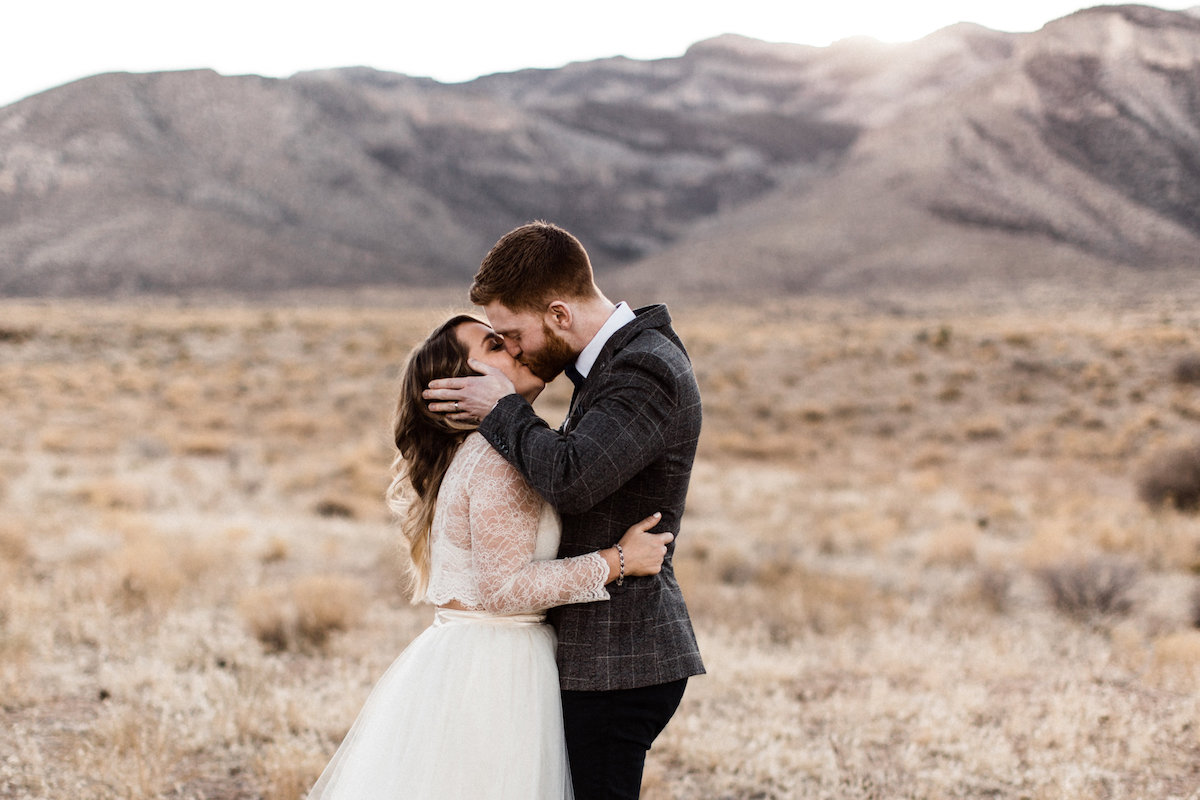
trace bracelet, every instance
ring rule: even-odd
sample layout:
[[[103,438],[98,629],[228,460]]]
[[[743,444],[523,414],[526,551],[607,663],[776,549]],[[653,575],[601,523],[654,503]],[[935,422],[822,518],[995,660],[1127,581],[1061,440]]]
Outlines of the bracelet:
[[[616,543],[615,548],[617,550],[619,561],[619,574],[615,584],[619,587],[623,585],[625,574],[625,563],[622,546]]]

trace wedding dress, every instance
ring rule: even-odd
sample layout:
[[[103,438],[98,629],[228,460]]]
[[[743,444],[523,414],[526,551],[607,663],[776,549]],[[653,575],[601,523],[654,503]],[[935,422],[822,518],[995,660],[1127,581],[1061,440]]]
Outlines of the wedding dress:
[[[479,434],[471,434],[461,445],[443,479],[431,532],[431,576],[425,600],[437,606],[455,600],[472,610],[436,609],[434,622],[403,651],[374,687],[360,714],[308,796],[308,800],[569,800],[573,797],[563,732],[554,632],[541,612],[552,606],[609,599],[605,586],[609,567],[598,553],[556,560],[560,527],[557,515]]]

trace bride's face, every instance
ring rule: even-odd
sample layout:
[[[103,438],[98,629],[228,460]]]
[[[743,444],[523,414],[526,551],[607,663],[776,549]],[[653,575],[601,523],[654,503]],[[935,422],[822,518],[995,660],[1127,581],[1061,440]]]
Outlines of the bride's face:
[[[459,340],[467,349],[470,357],[497,368],[513,383],[516,392],[531,402],[541,393],[546,383],[531,372],[529,368],[512,357],[505,348],[503,339],[488,326],[478,322],[465,322],[455,330]]]

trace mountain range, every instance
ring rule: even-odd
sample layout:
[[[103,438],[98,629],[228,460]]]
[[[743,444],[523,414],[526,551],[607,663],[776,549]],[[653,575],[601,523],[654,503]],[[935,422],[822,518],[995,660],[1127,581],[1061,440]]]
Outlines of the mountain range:
[[[456,85],[363,68],[312,71],[279,80],[202,71],[98,75],[0,107],[0,294],[11,296],[125,295],[146,292],[254,292],[311,287],[465,285],[493,241],[507,229],[531,219],[550,219],[575,232],[589,249],[599,275],[633,292],[666,287],[703,296],[860,293],[957,287],[986,291],[1038,283],[1166,282],[1200,275],[1200,16],[1127,4],[1081,10],[1031,33],[1001,33],[963,22],[906,45],[854,38],[820,48],[724,36],[697,43],[681,57],[649,61],[616,58],[487,76]]]

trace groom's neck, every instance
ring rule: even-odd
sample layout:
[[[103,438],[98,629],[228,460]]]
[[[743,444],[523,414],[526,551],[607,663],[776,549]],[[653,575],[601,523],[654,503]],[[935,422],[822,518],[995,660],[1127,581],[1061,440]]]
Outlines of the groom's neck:
[[[592,340],[615,310],[616,306],[603,295],[589,299],[580,303],[575,310],[575,323],[572,327],[577,351],[581,351]]]

